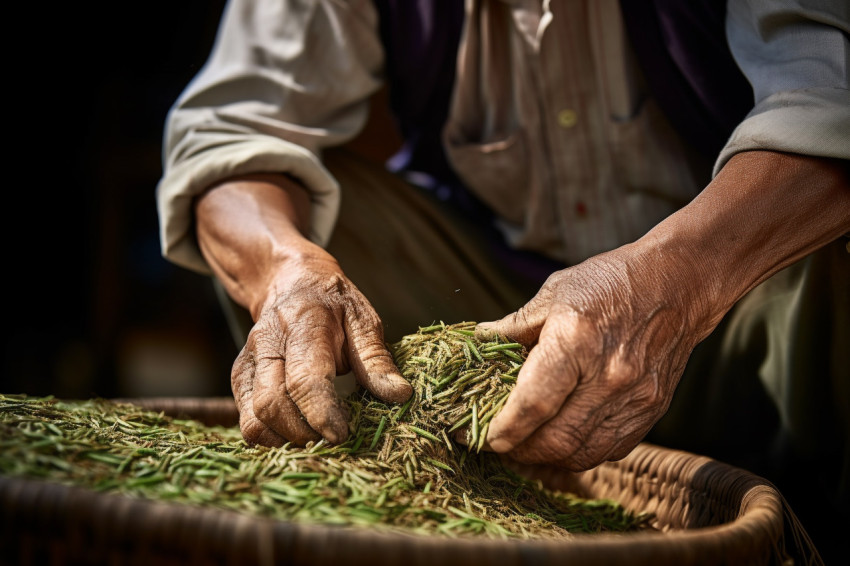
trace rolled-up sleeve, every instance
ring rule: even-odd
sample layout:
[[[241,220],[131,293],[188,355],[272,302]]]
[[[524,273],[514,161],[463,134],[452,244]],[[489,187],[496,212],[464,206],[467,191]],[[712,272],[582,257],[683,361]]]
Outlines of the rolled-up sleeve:
[[[764,149],[816,156],[850,159],[850,78],[847,73],[850,62],[850,3],[845,0],[729,0],[726,25],[728,41],[734,57],[753,87],[755,106],[733,133],[715,163],[715,175],[734,154],[744,151]]]
[[[193,228],[193,198],[214,184],[239,175],[264,172],[285,173],[299,179],[311,194],[311,240],[323,246],[329,240],[339,210],[339,185],[321,163],[321,149],[346,142],[361,130],[368,115],[368,98],[380,87],[383,59],[376,11],[369,0],[230,0],[225,10],[210,58],[174,104],[167,117],[163,148],[163,175],[156,190],[162,254],[170,261],[201,273],[211,273],[198,248]]]

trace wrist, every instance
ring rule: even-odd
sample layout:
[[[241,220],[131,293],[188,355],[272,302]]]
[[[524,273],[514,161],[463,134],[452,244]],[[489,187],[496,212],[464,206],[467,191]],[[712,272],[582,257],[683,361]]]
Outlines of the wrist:
[[[695,234],[669,226],[661,225],[631,245],[634,263],[653,273],[653,288],[658,304],[664,304],[679,311],[683,317],[683,330],[700,341],[708,336],[735,302],[735,292],[725,282],[722,272],[715,266],[722,263],[718,257],[707,259],[706,243]]]
[[[765,279],[850,230],[850,187],[846,162],[771,152],[754,152],[737,154],[713,181],[688,205],[660,223],[635,244],[646,254],[653,254],[669,273],[671,278],[680,282],[691,296],[697,318],[709,332],[737,301]]]
[[[255,320],[270,294],[277,288],[281,288],[285,279],[301,272],[308,263],[320,261],[335,263],[325,251],[307,238],[309,211],[309,194],[292,179],[280,174],[257,174],[229,180],[210,188],[195,203],[197,240],[202,254],[231,297],[239,304],[250,311]]]
[[[323,291],[319,287],[322,281],[332,282],[344,276],[341,268],[336,259],[321,247],[305,239],[300,245],[290,248],[262,269],[263,277],[256,282],[252,289],[250,303],[246,305],[255,322],[264,309],[283,295],[304,292],[312,293]]]

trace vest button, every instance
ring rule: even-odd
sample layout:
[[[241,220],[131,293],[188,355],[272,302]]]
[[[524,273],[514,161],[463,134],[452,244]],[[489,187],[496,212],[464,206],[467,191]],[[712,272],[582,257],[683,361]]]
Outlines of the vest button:
[[[577,115],[575,111],[571,109],[564,109],[559,112],[557,116],[557,120],[560,127],[565,128],[571,128],[576,125],[577,119]]]

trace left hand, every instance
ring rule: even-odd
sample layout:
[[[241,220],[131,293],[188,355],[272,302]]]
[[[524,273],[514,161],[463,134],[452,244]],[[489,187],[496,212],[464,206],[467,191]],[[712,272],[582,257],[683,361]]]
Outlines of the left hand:
[[[533,347],[507,403],[490,424],[487,439],[490,448],[522,462],[556,464],[577,471],[626,456],[665,413],[693,348],[705,338],[740,298],[770,276],[850,230],[850,172],[846,161],[769,151],[746,151],[736,154],[693,201],[664,220],[637,241],[553,274],[527,306],[499,321],[478,325],[483,338],[494,331]]]
[[[634,244],[595,257],[550,276],[536,296],[520,310],[496,322],[479,324],[477,332],[483,339],[495,332],[533,347],[518,377],[517,384],[502,411],[492,420],[486,440],[490,448],[520,462],[555,464],[578,472],[627,455],[665,413],[692,349],[715,326],[705,317],[704,296],[698,286],[703,279],[662,257],[653,257]]]

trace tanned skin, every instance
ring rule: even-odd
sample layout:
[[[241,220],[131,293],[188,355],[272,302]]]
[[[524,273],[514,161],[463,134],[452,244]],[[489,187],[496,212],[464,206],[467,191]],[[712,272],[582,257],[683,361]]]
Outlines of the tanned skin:
[[[750,151],[734,156],[715,179],[691,202],[636,241],[553,274],[528,304],[498,321],[480,324],[477,331],[483,338],[497,331],[532,348],[508,402],[489,427],[488,448],[522,462],[554,464],[578,471],[626,456],[667,410],[692,349],[710,334],[730,308],[750,290],[778,271],[850,231],[850,174],[847,162],[767,151]],[[233,299],[251,312],[255,325],[233,367],[232,384],[244,437],[250,442],[277,446],[287,440],[302,444],[322,437],[336,444],[348,435],[347,418],[332,386],[335,375],[352,370],[360,384],[385,401],[403,402],[412,390],[400,375],[384,345],[381,321],[368,301],[346,277],[333,257],[308,240],[309,196],[297,182],[284,175],[270,174],[231,179],[208,190],[196,202],[197,234],[202,253]]]

